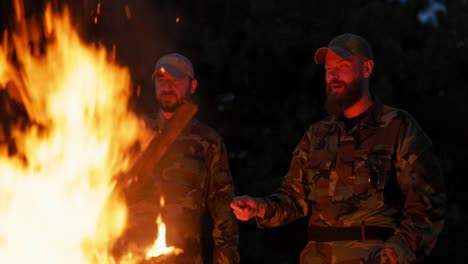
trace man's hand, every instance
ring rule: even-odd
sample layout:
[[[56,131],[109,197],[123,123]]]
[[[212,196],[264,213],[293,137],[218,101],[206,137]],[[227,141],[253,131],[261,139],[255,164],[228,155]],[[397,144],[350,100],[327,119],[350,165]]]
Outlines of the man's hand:
[[[392,264],[398,264],[398,261],[394,255],[392,249],[388,248],[385,248],[385,250],[386,254],[389,259],[391,263]]]
[[[253,217],[258,217],[263,218],[265,213],[266,207],[266,202],[261,198],[256,198],[245,195],[241,196],[234,197],[234,198],[230,205],[237,219],[243,221],[247,221]]]
[[[366,260],[362,259],[360,263],[363,264],[398,264],[398,260],[397,259],[394,255],[392,250],[389,248],[383,248],[381,249],[380,249],[370,253]]]

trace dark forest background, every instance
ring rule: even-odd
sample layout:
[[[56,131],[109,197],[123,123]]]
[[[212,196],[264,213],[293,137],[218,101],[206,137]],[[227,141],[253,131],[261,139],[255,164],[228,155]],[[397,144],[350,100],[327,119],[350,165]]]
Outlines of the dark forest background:
[[[270,0],[66,0],[56,1],[57,5],[65,3],[70,6],[78,28],[84,40],[90,43],[101,43],[111,49],[115,44],[118,62],[130,68],[135,90],[130,106],[139,114],[151,114],[156,110],[151,74],[158,57],[169,52],[180,52],[192,60],[199,83],[197,99],[200,103],[197,118],[214,127],[223,137],[229,153],[231,170],[236,187],[236,194],[265,195],[276,189],[288,168],[293,149],[309,125],[323,117],[324,87],[324,71],[322,66],[313,64],[315,49],[327,44],[332,37],[345,32],[355,33],[366,37],[374,49],[376,65],[371,84],[373,91],[385,103],[406,110],[412,114],[433,140],[436,151],[442,162],[448,193],[447,224],[427,263],[457,262],[464,260],[464,252],[468,245],[467,190],[462,183],[465,176],[468,102],[468,0],[439,0],[445,7],[436,12],[431,23],[419,19],[435,1],[429,0],[394,1],[390,0],[292,0],[288,1]],[[269,230],[257,229],[255,222],[241,222],[240,252],[242,263],[298,263],[298,256],[305,243],[305,220],[300,220],[287,226]],[[3,29],[7,28],[12,14],[10,1],[2,0],[0,14]],[[40,14],[46,0],[30,0],[25,2],[27,14],[33,16]],[[98,1],[101,5],[99,15],[97,9]]]

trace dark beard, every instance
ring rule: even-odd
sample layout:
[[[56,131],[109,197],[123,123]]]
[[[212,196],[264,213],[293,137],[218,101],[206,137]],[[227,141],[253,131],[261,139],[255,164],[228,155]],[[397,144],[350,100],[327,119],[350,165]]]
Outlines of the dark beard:
[[[356,103],[362,96],[364,92],[363,83],[364,78],[360,78],[352,81],[349,85],[341,81],[333,81],[327,84],[326,91],[326,96],[327,96],[325,104],[326,111],[331,115],[339,117],[342,116],[344,111]],[[329,92],[333,88],[330,86],[334,83],[339,83],[345,85],[344,89],[343,94],[337,96],[333,95]]]
[[[160,98],[164,95],[171,95],[175,97],[176,98],[176,94],[169,92],[165,92],[161,93],[160,97],[157,98],[158,103],[162,111],[172,113],[174,112],[179,108],[182,103],[182,100],[176,99],[177,100],[174,102],[167,102]]]

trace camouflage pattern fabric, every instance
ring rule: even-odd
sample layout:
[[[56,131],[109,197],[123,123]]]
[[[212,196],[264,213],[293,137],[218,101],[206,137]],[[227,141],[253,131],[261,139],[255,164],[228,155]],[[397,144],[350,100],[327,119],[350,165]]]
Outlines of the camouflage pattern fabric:
[[[257,219],[258,226],[269,228],[289,223],[301,217],[309,217],[309,226],[325,226],[346,227],[363,225],[395,228],[395,234],[386,241],[373,241],[369,240],[317,242],[311,237],[301,256],[301,263],[356,263],[373,258],[384,247],[391,248],[400,263],[411,263],[418,257],[429,255],[443,227],[446,199],[443,180],[437,159],[433,154],[431,141],[410,114],[404,111],[384,105],[377,101],[365,117],[349,131],[345,131],[343,122],[333,117],[328,117],[310,127],[295,149],[289,170],[280,187],[275,193],[265,198],[267,207],[264,219]],[[375,263],[370,261],[361,263]]]
[[[381,250],[384,246],[384,242],[376,240],[356,241],[350,241],[318,242],[310,241],[303,250],[300,257],[300,264],[328,264],[332,263],[351,264],[391,264],[385,253]]]
[[[147,248],[151,246],[157,236],[156,217],[160,213],[167,229],[166,234],[167,245],[183,249],[184,253],[175,257],[165,257],[163,263],[213,263],[218,264],[239,263],[238,244],[238,224],[229,206],[234,194],[234,190],[228,162],[227,152],[221,138],[215,131],[199,121],[193,119],[171,145],[157,166],[151,178],[155,180],[150,184],[136,184],[127,196],[127,201],[129,205],[129,215],[127,229],[123,237],[127,248]],[[159,114],[158,118],[149,124],[151,129],[158,130],[163,127],[165,119]],[[164,207],[160,206],[160,196],[166,198]]]

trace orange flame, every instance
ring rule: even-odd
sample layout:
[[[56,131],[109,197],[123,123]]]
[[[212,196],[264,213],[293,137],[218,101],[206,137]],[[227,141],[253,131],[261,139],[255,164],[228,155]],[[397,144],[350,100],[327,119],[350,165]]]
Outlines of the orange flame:
[[[157,257],[163,255],[168,255],[170,254],[177,255],[184,252],[182,249],[176,248],[173,246],[167,247],[166,242],[166,226],[162,220],[161,216],[162,215],[158,214],[156,222],[158,227],[158,234],[156,239],[154,242],[153,246],[147,251],[146,258],[148,260],[152,258]],[[164,202],[164,197],[161,197],[160,202],[161,207],[164,207],[165,201]]]
[[[11,157],[6,154],[4,146],[0,146],[0,263],[22,263],[75,264],[116,264],[108,251],[109,247],[120,234],[125,226],[126,208],[122,200],[112,195],[115,186],[114,176],[128,169],[134,158],[128,154],[134,143],[148,139],[142,123],[128,111],[127,104],[131,91],[129,71],[110,59],[105,49],[83,44],[70,22],[69,13],[65,10],[62,15],[55,15],[48,4],[45,13],[45,34],[49,34],[46,52],[39,56],[32,56],[29,47],[29,37],[24,18],[17,17],[16,31],[0,47],[0,87],[15,86],[31,119],[41,124],[42,129],[32,124],[27,130],[14,128],[10,131],[26,161],[15,156]],[[20,1],[15,1],[16,15],[20,16],[22,9]],[[10,62],[13,48],[20,65]],[[125,264],[135,263],[137,261],[127,260]]]

